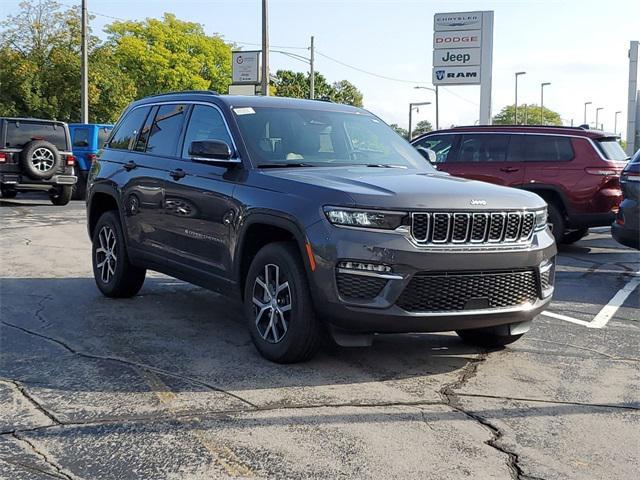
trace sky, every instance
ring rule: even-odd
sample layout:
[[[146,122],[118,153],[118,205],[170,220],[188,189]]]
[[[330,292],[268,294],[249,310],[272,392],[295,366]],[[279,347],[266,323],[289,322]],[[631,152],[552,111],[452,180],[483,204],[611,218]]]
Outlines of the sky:
[[[598,118],[606,130],[613,131],[615,111],[623,112],[618,116],[618,132],[625,132],[629,73],[628,60],[629,40],[640,40],[640,0],[610,0],[606,2],[589,0],[424,1],[340,0],[269,0],[270,48],[308,56],[310,36],[315,36],[316,68],[331,82],[346,79],[355,84],[364,94],[364,107],[388,122],[407,127],[409,102],[435,101],[433,92],[413,88],[418,85],[431,86],[433,19],[434,13],[491,10],[495,11],[494,26],[492,113],[497,113],[503,106],[514,103],[514,72],[527,71],[518,83],[518,103],[540,103],[540,82],[552,82],[545,90],[545,106],[560,113],[564,124],[583,124],[584,102],[590,101],[587,122],[594,124],[596,107],[603,107]],[[91,24],[94,34],[102,36],[102,28],[116,18],[138,20],[148,17],[161,17],[164,12],[173,12],[181,19],[202,23],[207,33],[217,33],[247,50],[258,49],[261,39],[261,0],[88,0],[88,10],[95,15]],[[479,86],[450,86],[440,89],[440,127],[474,124],[479,117]],[[305,64],[273,51],[270,56],[271,72],[281,69],[309,70]],[[435,125],[434,105],[429,105],[414,113],[414,122],[425,119]],[[0,0],[0,17],[18,12],[18,0]],[[77,5],[81,0],[60,0],[63,5]]]

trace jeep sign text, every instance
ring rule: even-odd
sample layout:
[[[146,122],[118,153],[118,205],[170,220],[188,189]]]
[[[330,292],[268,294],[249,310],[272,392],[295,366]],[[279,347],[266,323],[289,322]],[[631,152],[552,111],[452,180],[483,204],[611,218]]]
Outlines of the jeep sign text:
[[[481,48],[471,48],[469,49],[456,49],[434,50],[433,57],[433,63],[434,67],[449,66],[463,66],[480,65],[481,61]]]

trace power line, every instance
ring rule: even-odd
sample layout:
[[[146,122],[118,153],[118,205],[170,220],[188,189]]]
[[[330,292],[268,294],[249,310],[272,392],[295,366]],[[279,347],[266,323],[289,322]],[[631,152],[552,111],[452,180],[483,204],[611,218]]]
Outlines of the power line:
[[[329,56],[316,50],[317,54],[327,59],[346,67],[362,73],[386,80],[412,84],[429,84],[429,82],[401,79],[390,77],[365,70],[355,66],[351,65]]]
[[[452,91],[445,87],[441,86],[440,88],[444,90],[450,94],[466,102],[476,106],[480,106],[479,105],[478,103],[464,97]]]

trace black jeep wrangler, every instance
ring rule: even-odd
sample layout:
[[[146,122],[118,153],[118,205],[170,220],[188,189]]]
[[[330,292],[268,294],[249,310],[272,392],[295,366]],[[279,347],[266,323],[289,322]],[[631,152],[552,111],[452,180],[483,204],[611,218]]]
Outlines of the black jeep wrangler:
[[[53,205],[65,205],[70,201],[77,179],[74,169],[75,159],[72,154],[69,131],[66,123],[49,120],[26,118],[14,118],[0,117],[0,192],[3,198],[14,198],[18,192],[33,191],[46,191]]]

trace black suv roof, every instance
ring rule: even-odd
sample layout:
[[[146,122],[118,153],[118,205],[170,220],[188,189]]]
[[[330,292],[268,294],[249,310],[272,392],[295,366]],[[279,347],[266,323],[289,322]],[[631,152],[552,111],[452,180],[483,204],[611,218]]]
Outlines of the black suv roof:
[[[220,95],[213,91],[187,91],[183,92],[173,92],[145,97],[133,103],[132,106],[143,105],[149,103],[154,103],[160,101],[179,101],[210,100],[215,99],[215,103],[222,103],[230,108],[235,107],[268,107],[291,108],[312,108],[315,110],[336,111],[349,112],[353,113],[357,112],[370,114],[366,110],[348,105],[334,103],[321,100],[298,99],[286,97],[226,95]]]

